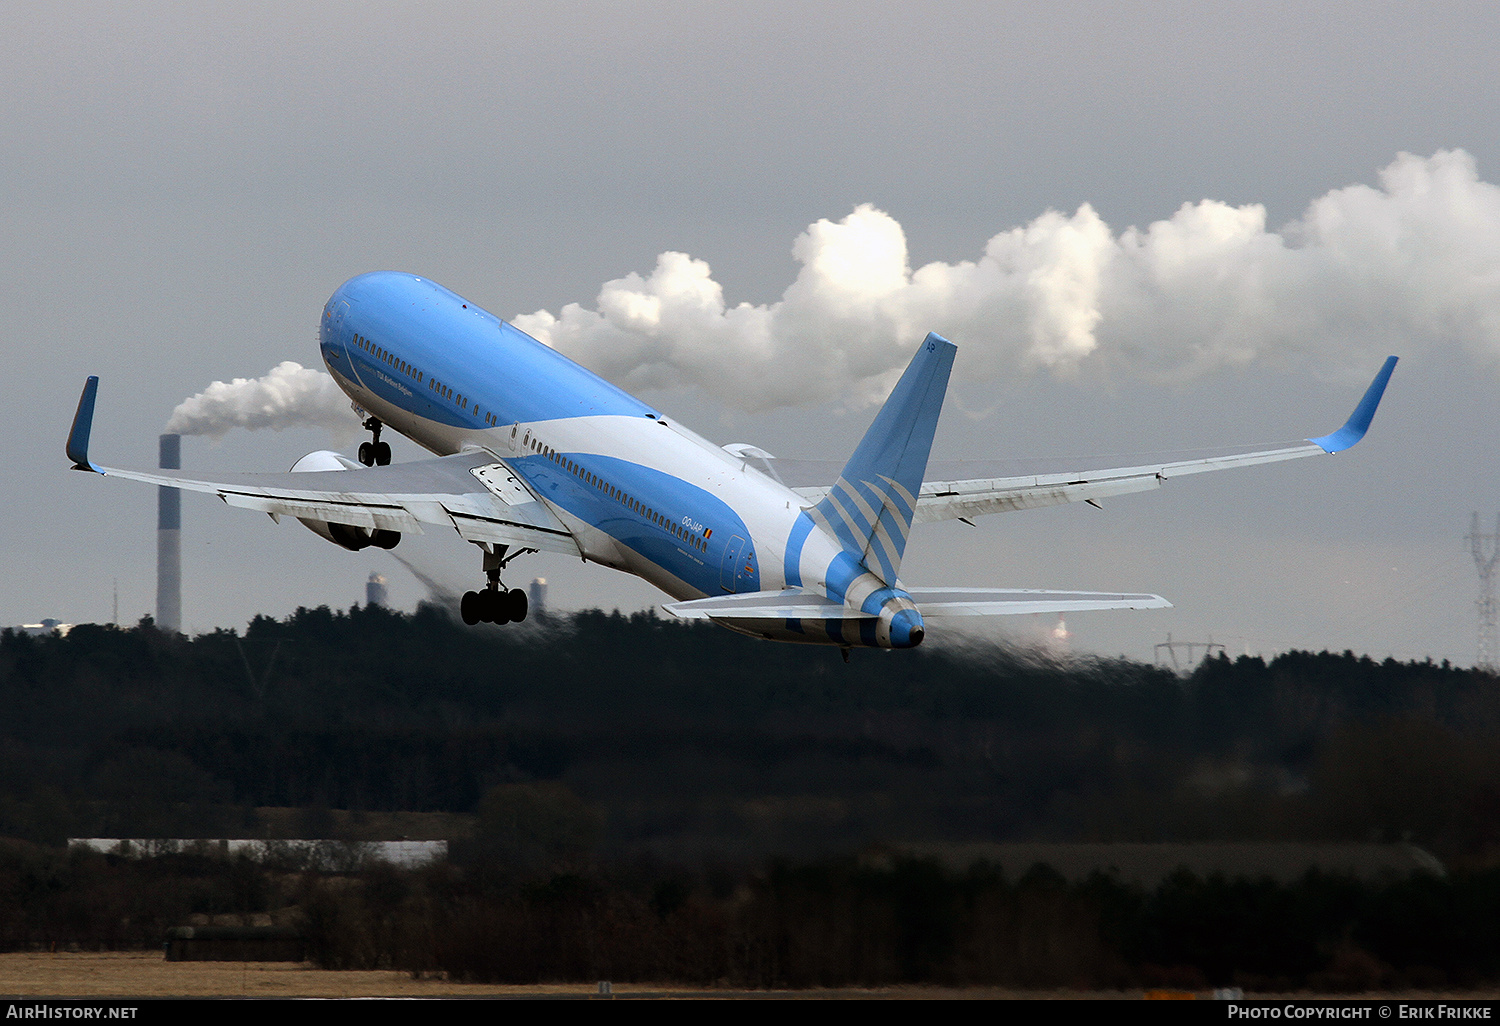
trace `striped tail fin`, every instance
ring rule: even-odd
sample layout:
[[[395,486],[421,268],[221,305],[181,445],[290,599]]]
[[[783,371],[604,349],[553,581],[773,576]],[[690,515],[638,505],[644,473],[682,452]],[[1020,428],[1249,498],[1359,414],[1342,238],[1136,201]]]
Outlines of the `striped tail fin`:
[[[814,521],[837,538],[843,549],[889,586],[896,582],[957,347],[938,335],[929,333],[827,496],[810,511]]]

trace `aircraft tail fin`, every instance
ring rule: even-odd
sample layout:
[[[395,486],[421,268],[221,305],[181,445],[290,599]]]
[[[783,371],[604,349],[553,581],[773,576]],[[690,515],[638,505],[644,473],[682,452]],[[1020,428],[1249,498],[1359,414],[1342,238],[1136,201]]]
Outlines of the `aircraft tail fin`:
[[[842,548],[888,585],[893,585],[897,578],[957,347],[937,334],[929,333],[826,497],[810,511],[812,518],[839,540]]]

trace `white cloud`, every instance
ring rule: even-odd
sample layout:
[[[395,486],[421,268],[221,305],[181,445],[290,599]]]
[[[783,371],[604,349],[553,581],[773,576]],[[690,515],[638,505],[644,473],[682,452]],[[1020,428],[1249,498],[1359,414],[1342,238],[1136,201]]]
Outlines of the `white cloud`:
[[[1460,345],[1482,366],[1500,364],[1500,188],[1480,180],[1471,155],[1455,149],[1425,158],[1402,153],[1380,173],[1379,188],[1357,185],[1328,192],[1280,231],[1267,231],[1264,207],[1206,200],[1185,204],[1169,218],[1116,234],[1087,203],[1069,216],[1053,210],[991,237],[979,259],[910,268],[904,230],[892,216],[866,203],[838,222],[818,220],[791,247],[801,271],[775,304],[729,306],[707,263],[680,252],[662,252],[649,276],[632,273],[603,285],[591,310],[579,304],[515,317],[515,325],[629,390],[693,387],[738,408],[756,410],[836,398],[854,405],[882,400],[926,331],[938,331],[961,348],[955,374],[974,381],[1033,373],[1181,380],[1222,368],[1262,364],[1293,365],[1362,381],[1389,352],[1408,356],[1433,347]],[[263,378],[216,382],[175,410],[168,430],[219,437],[229,429],[324,425],[346,432],[353,424],[346,400],[327,375],[286,361]]]
[[[1223,367],[1268,362],[1361,377],[1386,353],[1410,354],[1434,346],[1460,345],[1486,365],[1500,357],[1500,188],[1480,180],[1472,156],[1455,149],[1424,158],[1404,153],[1380,173],[1380,187],[1356,185],[1330,192],[1311,203],[1301,219],[1269,232],[1261,205],[1235,207],[1213,200],[1188,203],[1166,220],[1115,234],[1087,203],[1070,215],[1053,211],[991,237],[979,259],[909,268],[905,234],[894,217],[863,204],[838,223],[820,219],[791,248],[802,269],[778,302],[729,306],[707,263],[678,252],[663,253],[649,276],[631,274],[603,285],[592,310],[577,304],[514,318],[516,325],[627,388],[694,387],[739,407],[761,409],[839,396],[857,402],[881,399],[925,332],[932,329],[960,344],[959,374],[980,379],[1036,371],[1182,379]]]

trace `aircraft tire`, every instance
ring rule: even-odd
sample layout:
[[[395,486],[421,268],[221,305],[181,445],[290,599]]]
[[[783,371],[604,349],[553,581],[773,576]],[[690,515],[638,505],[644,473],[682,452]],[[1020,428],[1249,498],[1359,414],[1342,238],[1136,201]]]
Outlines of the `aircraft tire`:
[[[483,594],[483,604],[484,618],[489,622],[497,624],[509,623],[512,618],[509,614],[504,592],[486,590]]]
[[[525,620],[528,612],[529,600],[526,592],[521,589],[512,589],[505,598],[510,621],[519,623]]]
[[[371,536],[371,544],[379,548],[388,550],[393,549],[398,545],[402,537],[400,532],[382,529],[376,529]]]
[[[460,607],[461,617],[465,624],[472,626],[480,622],[480,595],[471,591],[463,594]]]
[[[375,462],[375,456],[373,450],[373,443],[369,442],[364,442],[360,444],[358,451],[358,461],[365,466],[372,466]]]
[[[374,457],[376,465],[383,466],[390,465],[392,458],[392,452],[388,443],[382,441],[374,444]]]

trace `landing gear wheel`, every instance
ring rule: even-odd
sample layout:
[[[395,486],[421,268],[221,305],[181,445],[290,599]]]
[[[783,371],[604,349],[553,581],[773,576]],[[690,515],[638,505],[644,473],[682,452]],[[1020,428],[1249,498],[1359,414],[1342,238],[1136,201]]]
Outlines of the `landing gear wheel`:
[[[484,571],[489,583],[481,591],[465,593],[460,604],[463,621],[470,625],[480,622],[500,624],[525,621],[529,605],[527,593],[520,589],[506,589],[500,579],[507,562],[507,545],[480,544],[484,555]],[[536,550],[525,548],[514,555]]]
[[[497,624],[504,624],[510,622],[511,618],[505,600],[505,593],[488,589],[481,593],[483,600],[482,607],[484,619],[489,622]]]
[[[361,443],[358,452],[359,462],[368,467],[376,465],[385,466],[391,462],[391,450],[389,444],[381,441],[380,436],[383,425],[377,417],[368,417],[361,426],[372,432],[372,441]]]
[[[371,536],[371,544],[379,548],[388,550],[393,549],[399,544],[401,537],[400,532],[383,529],[376,529]]]

